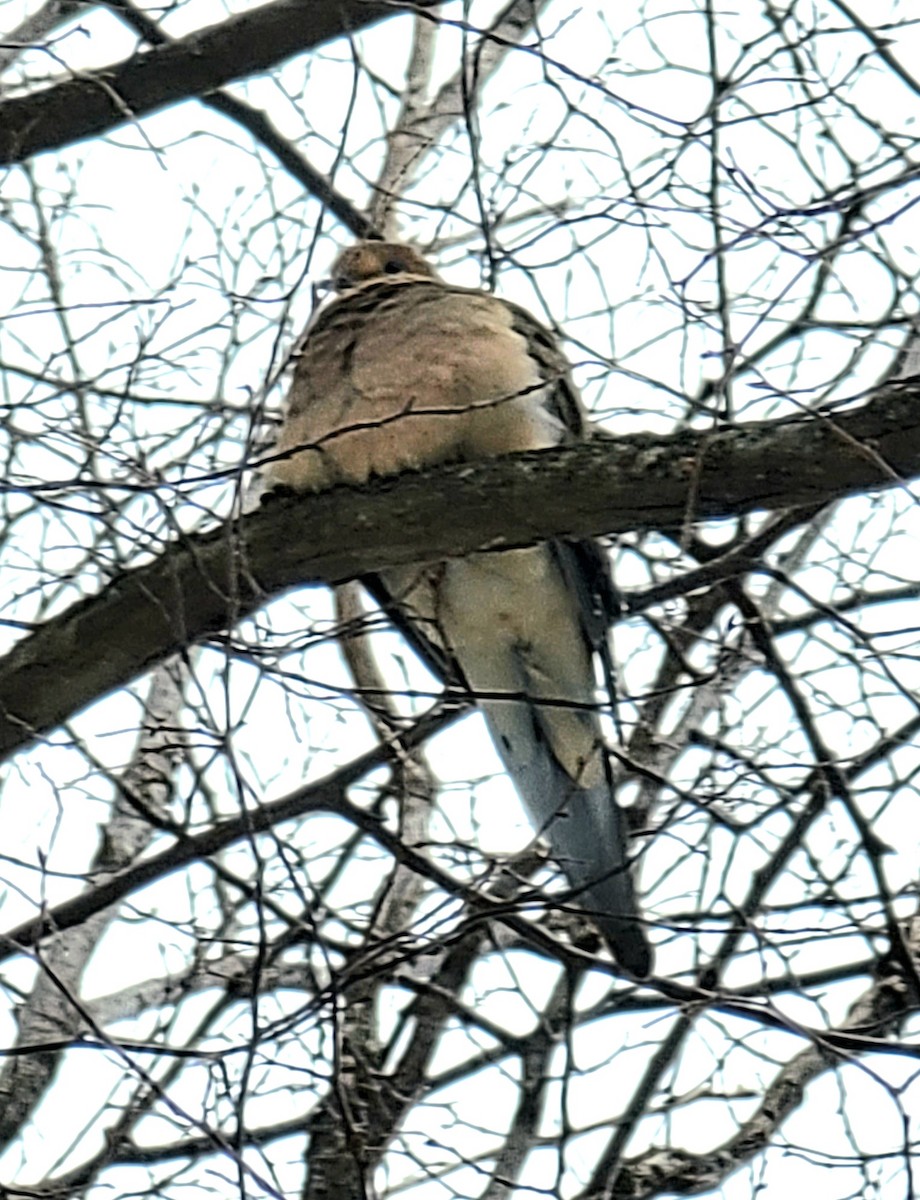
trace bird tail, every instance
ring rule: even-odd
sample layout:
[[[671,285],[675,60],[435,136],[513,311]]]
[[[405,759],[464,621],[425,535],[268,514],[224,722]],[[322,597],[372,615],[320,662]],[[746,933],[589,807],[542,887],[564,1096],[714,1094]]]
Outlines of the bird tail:
[[[574,890],[573,898],[590,916],[599,929],[617,961],[635,976],[646,977],[652,970],[652,955],[639,912],[627,850],[627,838],[623,813],[615,804],[610,787],[580,788],[566,777],[567,789],[556,794],[566,796],[563,806],[558,808],[545,832],[555,857]]]
[[[590,913],[617,961],[635,976],[646,977],[652,970],[652,955],[639,912],[628,855],[628,837],[624,813],[616,804],[606,750],[595,742],[592,760],[594,780],[590,786],[581,786],[560,763],[546,737],[535,706],[523,701],[486,702],[482,704],[499,752],[537,828],[549,844],[554,857],[574,890],[573,900]]]

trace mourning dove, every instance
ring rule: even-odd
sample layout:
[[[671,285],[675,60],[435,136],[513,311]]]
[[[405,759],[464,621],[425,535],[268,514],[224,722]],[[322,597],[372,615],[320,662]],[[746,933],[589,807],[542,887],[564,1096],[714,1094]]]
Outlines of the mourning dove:
[[[349,247],[335,263],[331,284],[339,295],[317,313],[301,340],[280,437],[267,475],[270,485],[297,491],[316,490],[338,483],[361,484],[373,476],[557,445],[585,437],[585,415],[555,337],[524,310],[487,293],[446,284],[413,248],[392,242],[368,241]],[[431,666],[460,676],[483,711],[499,753],[540,834],[545,837],[573,889],[573,896],[592,916],[617,960],[637,977],[649,974],[652,957],[638,914],[628,860],[626,822],[615,801],[612,775],[597,713],[594,653],[601,653],[609,667],[607,635],[615,604],[606,555],[595,542],[552,541],[534,548],[473,555],[423,567],[389,570],[366,583]]]

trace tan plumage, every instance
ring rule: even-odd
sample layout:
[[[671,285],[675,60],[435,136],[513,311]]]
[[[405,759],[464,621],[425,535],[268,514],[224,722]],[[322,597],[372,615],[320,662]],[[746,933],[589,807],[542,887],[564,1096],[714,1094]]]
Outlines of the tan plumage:
[[[268,476],[271,483],[299,490],[319,489],[339,482],[362,483],[375,475],[550,446],[585,436],[584,416],[564,359],[552,335],[522,308],[485,293],[444,283],[414,249],[396,243],[364,242],[345,250],[335,265],[332,282],[339,295],[312,320],[299,348],[285,418]],[[650,952],[638,918],[627,859],[625,823],[614,802],[610,767],[595,709],[594,652],[607,656],[606,636],[614,605],[605,556],[594,542],[554,542],[533,549],[477,555],[432,566],[390,571],[368,585],[432,665],[460,673],[481,704],[501,755],[539,829],[547,839],[583,905],[592,912],[618,960],[639,976],[650,970]]]

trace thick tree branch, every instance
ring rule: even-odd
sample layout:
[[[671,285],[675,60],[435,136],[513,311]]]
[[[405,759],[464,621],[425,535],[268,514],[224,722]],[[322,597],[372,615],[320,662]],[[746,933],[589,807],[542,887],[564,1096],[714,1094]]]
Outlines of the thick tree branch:
[[[21,747],[74,712],[190,642],[227,627],[287,588],[306,583],[335,583],[395,565],[531,544],[549,537],[598,535],[636,529],[680,529],[692,520],[725,517],[751,510],[813,505],[920,475],[920,416],[916,381],[887,387],[863,407],[831,418],[821,416],[664,438],[598,439],[586,444],[380,480],[363,489],[339,488],[319,495],[272,500],[259,511],[206,534],[181,540],[155,561],[114,578],[100,594],[85,599],[20,642],[0,665],[0,754]]]
[[[289,57],[343,35],[356,32],[385,17],[403,11],[436,7],[434,0],[416,0],[410,7],[395,0],[277,0],[270,4],[241,13],[180,40],[136,53],[122,62],[95,72],[79,74],[53,86],[0,103],[0,165],[24,160],[38,153],[99,134],[172,103],[204,94],[232,80],[263,71]]]

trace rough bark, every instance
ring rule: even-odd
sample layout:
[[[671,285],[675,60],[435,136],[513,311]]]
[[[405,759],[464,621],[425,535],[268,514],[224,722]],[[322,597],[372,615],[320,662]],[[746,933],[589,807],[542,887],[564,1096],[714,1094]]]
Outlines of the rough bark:
[[[863,407],[829,418],[822,416],[660,438],[596,439],[590,443],[382,480],[362,489],[339,488],[320,495],[272,500],[257,512],[205,534],[181,539],[150,563],[116,577],[98,594],[86,598],[21,641],[0,665],[0,753],[9,753],[183,646],[225,628],[292,586],[316,582],[335,583],[386,567],[488,549],[512,548],[555,536],[608,534],[634,529],[680,530],[690,521],[765,509],[807,508],[869,489],[894,486],[920,473],[920,418],[914,381],[887,388]]]
[[[409,9],[384,0],[277,0],[270,4],[244,12],[171,43],[141,51],[118,63],[95,72],[82,72],[53,85],[0,103],[0,165],[23,161],[40,152],[55,149],[108,131],[177,101],[202,96],[224,84],[267,69],[297,53],[311,49],[344,34],[356,32],[381,19]],[[420,0],[410,10],[436,7],[431,0]]]

